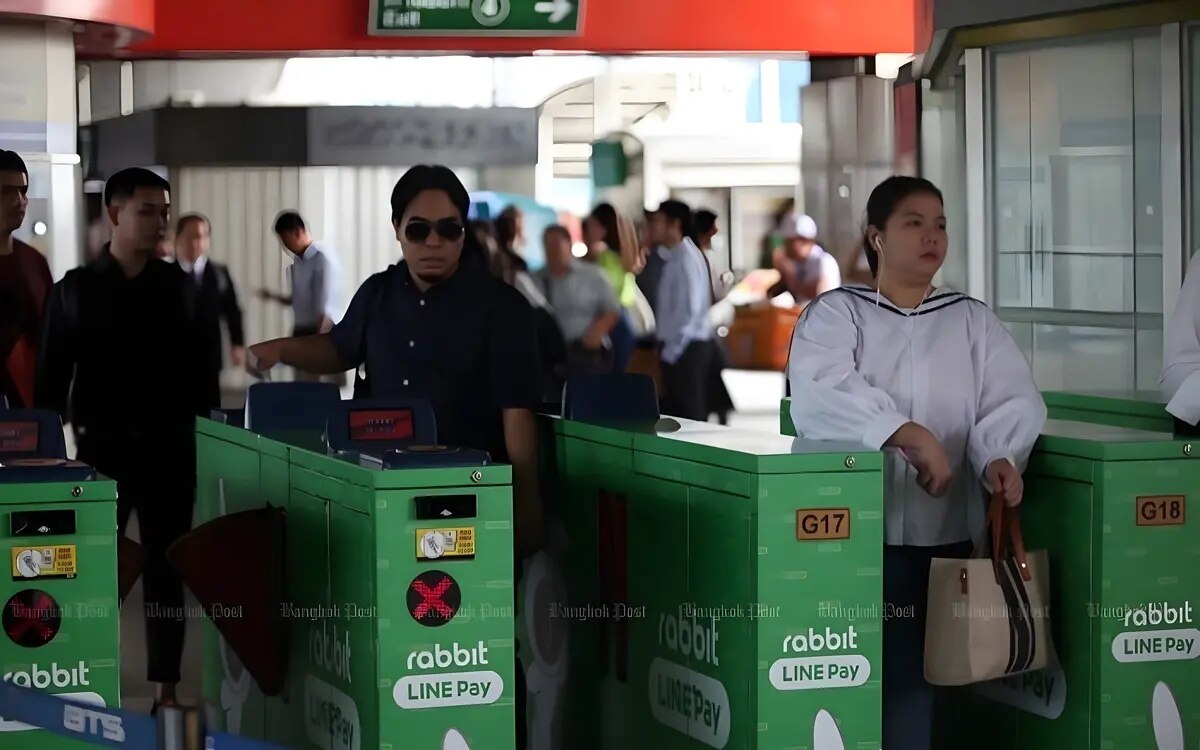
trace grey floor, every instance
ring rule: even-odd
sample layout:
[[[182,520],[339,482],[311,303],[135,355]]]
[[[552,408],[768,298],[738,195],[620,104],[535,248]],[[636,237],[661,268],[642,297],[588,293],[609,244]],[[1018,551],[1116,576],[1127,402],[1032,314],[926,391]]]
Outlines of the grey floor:
[[[132,710],[149,712],[154,698],[154,686],[147,682],[142,590],[140,579],[122,607],[122,683],[123,705]],[[725,375],[726,382],[737,409],[730,421],[732,427],[778,433],[778,402],[784,391],[782,374],[728,370]],[[199,628],[194,625],[203,615],[197,601],[189,593],[187,605],[191,618],[186,638],[179,697],[184,704],[197,705],[200,696],[201,674]],[[139,539],[136,514],[127,530],[132,539]],[[240,397],[234,394],[226,406],[240,406]],[[73,447],[69,446],[69,455],[73,455]]]

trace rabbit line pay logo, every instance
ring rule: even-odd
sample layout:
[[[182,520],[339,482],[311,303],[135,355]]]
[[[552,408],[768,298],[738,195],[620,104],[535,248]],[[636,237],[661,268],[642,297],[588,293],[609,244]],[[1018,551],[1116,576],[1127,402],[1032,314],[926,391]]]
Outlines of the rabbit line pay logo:
[[[324,750],[361,750],[361,726],[356,704],[349,696],[309,673],[305,680],[305,710],[307,734],[313,745]]]
[[[652,714],[658,722],[714,748],[723,748],[727,743],[730,731],[729,700],[725,686],[717,680],[663,658],[654,658],[650,666],[649,695]],[[693,617],[685,617],[681,609],[679,618],[669,615],[660,616],[658,644],[698,663],[719,664],[716,650],[719,639],[716,619],[710,619],[707,626]]]
[[[1008,677],[981,683],[975,686],[975,692],[989,700],[1011,706],[1026,712],[1049,719],[1057,719],[1062,713],[1065,707],[1067,691],[1066,677],[1061,667],[1056,665],[1046,669]]]
[[[1170,629],[1134,630],[1120,633],[1114,639],[1112,645],[1112,655],[1118,662],[1129,663],[1188,660],[1200,657],[1200,630],[1193,628],[1183,628],[1178,626],[1193,624],[1192,606],[1189,601],[1177,607],[1164,602],[1131,609],[1125,613],[1123,624],[1125,628],[1176,626]]]
[[[866,683],[871,671],[869,662],[862,654],[852,654],[809,656],[794,658],[781,658],[773,663],[769,672],[770,681],[775,688],[782,691],[856,687]],[[851,624],[845,631],[835,631],[827,626],[822,634],[809,627],[807,633],[786,637],[783,643],[783,653],[812,653],[824,651],[852,651],[858,648],[856,628]]]
[[[409,709],[491,704],[497,701],[503,693],[504,685],[502,677],[493,670],[478,670],[466,672],[447,672],[406,676],[397,681],[393,689],[393,699],[400,708]],[[411,652],[408,658],[407,667],[409,671],[434,669],[445,670],[452,668],[479,667],[489,665],[488,648],[482,640],[473,647],[465,648],[456,642],[446,649],[436,643],[433,651]]]

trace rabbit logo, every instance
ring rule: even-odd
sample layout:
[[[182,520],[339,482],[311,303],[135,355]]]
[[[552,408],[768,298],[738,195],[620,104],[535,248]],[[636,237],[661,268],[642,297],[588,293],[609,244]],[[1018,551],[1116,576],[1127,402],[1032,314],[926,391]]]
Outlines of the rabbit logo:
[[[1154,689],[1152,699],[1152,723],[1156,744],[1156,750],[1184,750],[1185,746],[1182,719],[1173,694],[1169,686],[1163,682],[1158,682]]]
[[[820,709],[816,715],[813,731],[813,750],[844,750],[844,742],[836,721],[832,715],[825,709]]]
[[[532,659],[526,671],[526,689],[529,696],[529,746],[531,750],[557,750],[563,744],[559,735],[559,707],[567,678],[567,621],[555,615],[555,605],[567,601],[566,589],[557,562],[550,552],[542,549],[527,561],[524,579],[524,606],[526,626],[530,642]],[[553,529],[549,547],[556,550],[566,547],[565,531],[556,524]]]
[[[219,637],[219,650],[224,674],[220,688],[221,707],[225,712],[225,730],[232,734],[239,734],[244,704],[248,700],[251,683],[251,678],[249,673],[223,637]],[[227,514],[224,478],[218,484],[218,512],[221,517]]]
[[[444,737],[441,750],[472,750],[460,731],[452,728],[447,731]]]

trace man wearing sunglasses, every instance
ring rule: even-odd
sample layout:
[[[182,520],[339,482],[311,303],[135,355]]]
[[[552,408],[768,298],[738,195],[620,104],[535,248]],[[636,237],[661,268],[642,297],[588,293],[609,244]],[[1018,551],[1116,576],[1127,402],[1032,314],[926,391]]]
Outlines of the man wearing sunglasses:
[[[279,363],[320,374],[358,370],[355,398],[425,398],[432,404],[437,420],[439,443],[487,451],[494,461],[513,465],[517,547],[526,555],[539,548],[543,525],[536,478],[536,411],[541,407],[542,377],[534,312],[520,292],[492,274],[476,234],[465,230],[469,195],[452,171],[444,167],[414,167],[397,182],[392,195],[392,222],[404,259],[367,279],[358,289],[343,319],[327,333],[270,341],[250,347],[250,368],[261,372]]]

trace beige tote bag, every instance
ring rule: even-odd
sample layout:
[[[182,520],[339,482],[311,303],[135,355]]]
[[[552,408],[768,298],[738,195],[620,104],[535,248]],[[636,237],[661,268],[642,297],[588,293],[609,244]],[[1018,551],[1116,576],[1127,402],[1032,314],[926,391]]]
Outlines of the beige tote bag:
[[[1048,556],[1044,550],[1027,553],[1024,548],[1018,508],[1008,508],[998,493],[989,500],[987,531],[970,560],[935,558],[930,567],[924,672],[928,683],[943,686],[968,685],[1042,669],[1057,662],[1050,629]],[[982,557],[988,535],[991,542],[991,557]]]

